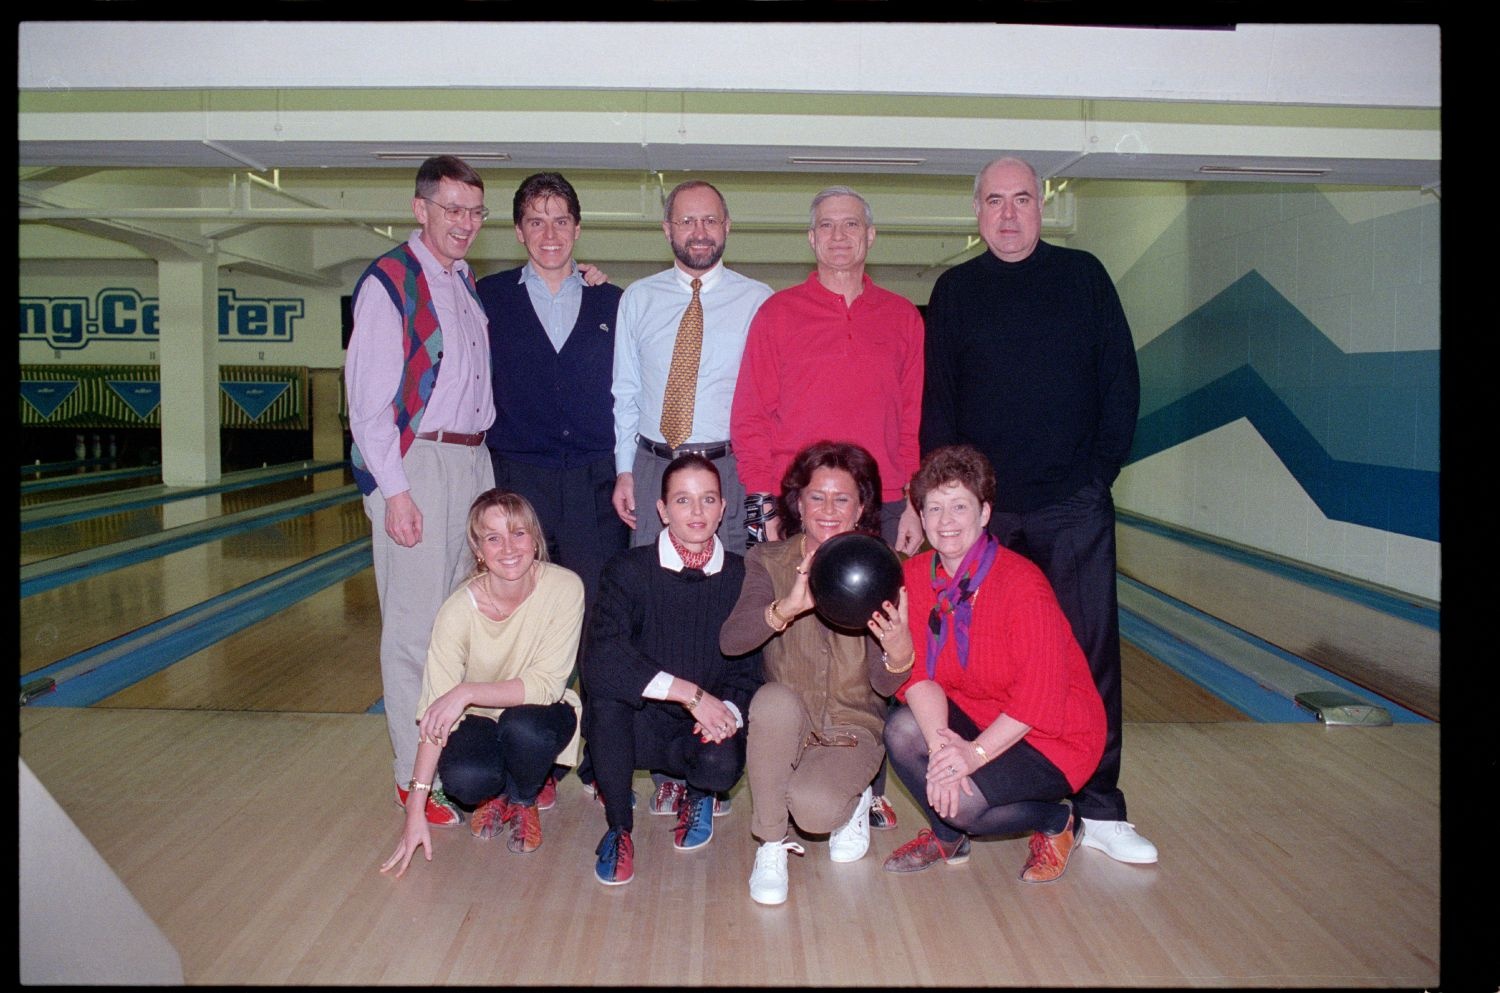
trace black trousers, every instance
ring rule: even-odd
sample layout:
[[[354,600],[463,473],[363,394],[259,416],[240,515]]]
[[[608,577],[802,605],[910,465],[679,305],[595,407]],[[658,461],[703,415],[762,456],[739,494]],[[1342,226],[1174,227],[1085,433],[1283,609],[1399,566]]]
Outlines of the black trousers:
[[[604,564],[611,557],[628,546],[629,530],[614,511],[611,501],[615,479],[612,455],[586,465],[568,468],[551,468],[532,465],[491,451],[496,486],[519,493],[533,505],[544,533],[550,560],[577,573],[584,582],[586,611],[592,605]]]
[[[938,839],[950,847],[964,835],[996,835],[1038,830],[1054,833],[1066,828],[1070,811],[1059,801],[1071,791],[1066,777],[1054,764],[1023,738],[982,766],[970,777],[987,803],[978,810],[961,803],[960,813],[951,820],[941,819],[927,800],[926,779],[930,754],[920,728],[909,707],[902,706],[887,722],[883,731],[889,759]],[[948,704],[948,728],[972,741],[981,730],[971,718],[950,700]],[[971,816],[964,816],[964,809],[971,810]]]
[[[1122,741],[1121,664],[1117,595],[1114,504],[1108,487],[1095,480],[1059,503],[1026,512],[993,512],[987,529],[1007,548],[1027,557],[1045,573],[1084,653],[1104,705],[1107,727],[1104,751],[1096,772],[1073,798],[1078,816],[1101,820],[1126,820],[1126,800],[1118,786]]]
[[[743,774],[746,758],[746,728],[720,744],[706,743],[691,732],[691,721],[683,721],[671,711],[682,711],[679,704],[645,699],[639,709],[630,703],[593,697],[586,703],[593,768],[609,826],[633,830],[633,813],[630,802],[631,780],[637,768],[654,769],[685,781],[691,790],[709,794],[728,792]]]
[[[571,704],[561,701],[550,705],[522,705],[504,709],[497,720],[474,714],[467,715],[450,736],[439,758],[438,769],[446,794],[470,809],[502,793],[515,803],[533,804],[558,753],[571,741],[577,721]]]

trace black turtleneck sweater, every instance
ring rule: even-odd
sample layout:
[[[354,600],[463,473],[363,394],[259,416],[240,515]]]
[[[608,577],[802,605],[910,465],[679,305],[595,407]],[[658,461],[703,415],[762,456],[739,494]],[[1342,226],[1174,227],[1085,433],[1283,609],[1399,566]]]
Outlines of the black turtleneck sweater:
[[[944,444],[972,443],[991,460],[997,475],[996,510],[1022,513],[1061,501],[1093,480],[1111,485],[1130,451],[1139,405],[1139,381],[1133,340],[1115,288],[1102,264],[1092,254],[1039,242],[1031,255],[1017,263],[1005,263],[989,251],[942,274],[935,284],[925,316],[925,380],[920,438],[923,454]]]

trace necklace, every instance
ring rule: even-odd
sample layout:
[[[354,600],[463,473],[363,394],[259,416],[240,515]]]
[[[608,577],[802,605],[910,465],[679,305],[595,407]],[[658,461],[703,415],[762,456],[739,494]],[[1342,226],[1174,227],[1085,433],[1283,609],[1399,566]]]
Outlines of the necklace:
[[[513,607],[508,610],[502,608],[490,590],[490,582],[492,574],[487,571],[478,585],[486,600],[497,616],[494,620],[503,621],[513,614],[525,600],[531,591],[529,583],[525,588]],[[535,570],[535,562],[523,578],[523,583],[534,576]]]

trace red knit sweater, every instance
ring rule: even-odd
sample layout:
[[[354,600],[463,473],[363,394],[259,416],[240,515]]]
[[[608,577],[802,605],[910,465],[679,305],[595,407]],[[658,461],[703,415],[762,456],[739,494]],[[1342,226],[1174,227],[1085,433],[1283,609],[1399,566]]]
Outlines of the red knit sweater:
[[[1094,772],[1102,753],[1106,730],[1103,706],[1083,654],[1044,574],[1026,558],[1002,547],[973,604],[968,668],[959,667],[955,637],[951,634],[939,654],[934,678],[950,699],[983,730],[1003,713],[1032,727],[1024,739],[1056,765],[1075,790]],[[904,566],[911,628],[917,657],[909,678],[896,694],[903,703],[909,686],[926,679],[926,641],[928,616],[937,599],[930,580],[934,551],[909,558]],[[939,577],[948,576],[939,562]]]

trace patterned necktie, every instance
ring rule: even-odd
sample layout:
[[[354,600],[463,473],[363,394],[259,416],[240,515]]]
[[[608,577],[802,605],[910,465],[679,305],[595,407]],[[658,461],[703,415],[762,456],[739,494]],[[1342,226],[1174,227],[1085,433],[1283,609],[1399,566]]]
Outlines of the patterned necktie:
[[[700,296],[701,279],[695,278],[691,281],[692,297],[681,319],[677,333],[664,397],[660,426],[668,447],[675,448],[684,443],[691,434],[703,331],[703,314]]]

